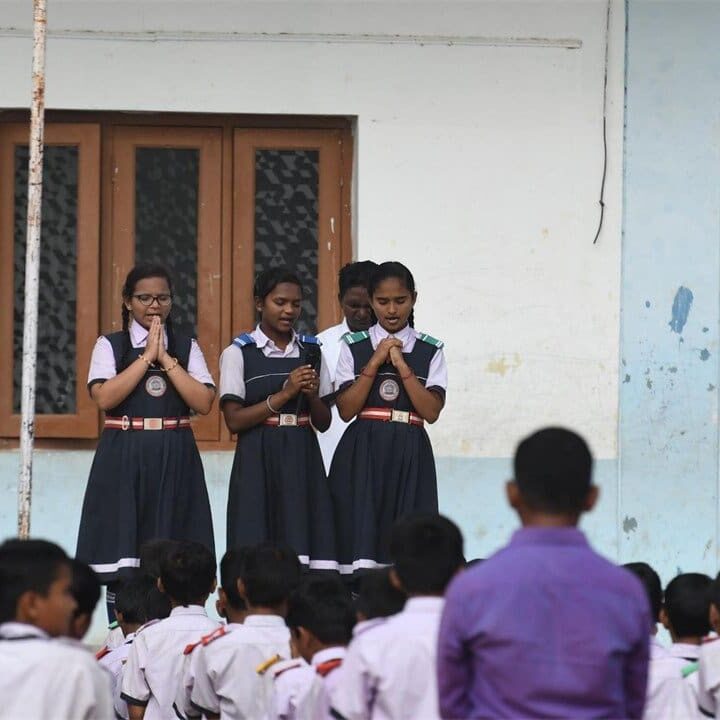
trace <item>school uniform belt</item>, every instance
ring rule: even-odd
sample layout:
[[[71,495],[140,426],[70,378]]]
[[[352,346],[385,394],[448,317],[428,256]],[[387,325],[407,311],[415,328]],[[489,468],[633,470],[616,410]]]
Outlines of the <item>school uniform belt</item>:
[[[263,424],[266,425],[278,427],[304,427],[310,425],[310,416],[306,414],[302,415],[298,415],[290,413],[280,413],[280,414],[272,416],[266,419]]]
[[[409,424],[423,427],[424,423],[423,418],[414,412],[397,410],[390,408],[366,408],[359,413],[358,417],[362,419]]]
[[[106,417],[104,423],[104,427],[111,428],[120,429],[124,431],[131,430],[168,430],[186,427],[190,427],[190,416],[172,417],[159,417],[155,418],[143,417],[130,417],[126,415],[121,417]]]

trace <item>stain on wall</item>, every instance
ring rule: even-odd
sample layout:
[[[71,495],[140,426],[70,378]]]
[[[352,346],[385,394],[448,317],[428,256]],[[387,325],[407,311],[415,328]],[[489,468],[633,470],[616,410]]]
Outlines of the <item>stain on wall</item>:
[[[682,286],[677,291],[674,298],[672,308],[672,316],[669,325],[674,333],[681,334],[687,322],[689,313],[693,302],[694,297],[692,291]]]

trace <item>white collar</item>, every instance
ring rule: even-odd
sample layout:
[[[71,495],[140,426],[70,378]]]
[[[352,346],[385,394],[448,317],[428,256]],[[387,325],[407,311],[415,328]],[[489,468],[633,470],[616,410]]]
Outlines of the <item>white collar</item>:
[[[317,652],[312,656],[311,661],[312,666],[316,667],[325,662],[338,659],[344,659],[347,651],[345,646],[333,646],[335,647],[326,648]]]
[[[49,639],[49,635],[45,631],[38,627],[30,624],[12,621],[0,624],[0,637],[7,639],[17,639],[30,638]]]
[[[403,609],[402,613],[437,613],[441,612],[444,605],[444,598],[432,596],[421,596],[408,598]]]
[[[261,615],[257,614],[255,615],[250,615],[246,616],[243,624],[244,626],[265,627],[285,627],[285,620],[280,615]]]
[[[143,345],[147,342],[147,338],[149,334],[149,330],[145,328],[133,318],[129,328],[129,332],[131,343],[134,347],[139,347]],[[166,327],[163,323],[163,333],[167,345],[167,332]]]
[[[401,340],[405,344],[412,336],[413,338],[415,332],[413,328],[408,324],[400,330],[394,333],[390,333],[378,323],[373,326],[375,335],[379,341],[388,337],[393,337]]]
[[[269,344],[274,348],[281,350],[261,329],[260,324],[258,324],[253,334],[256,346],[260,349]],[[297,343],[298,335],[294,328],[291,330],[292,334],[291,339],[284,351],[285,352],[292,350],[293,346]]]
[[[207,614],[204,607],[199,605],[191,605],[187,606],[177,606],[171,610],[170,616],[189,615],[203,615],[207,616]]]

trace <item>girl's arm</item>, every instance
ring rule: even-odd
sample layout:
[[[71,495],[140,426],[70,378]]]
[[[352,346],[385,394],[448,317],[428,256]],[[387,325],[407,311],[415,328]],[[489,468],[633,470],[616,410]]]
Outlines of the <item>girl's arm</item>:
[[[158,321],[150,326],[146,347],[142,355],[120,373],[104,382],[92,385],[90,392],[91,396],[101,410],[106,411],[119,405],[137,386],[144,376],[149,366],[157,360],[157,350],[162,328]]]
[[[443,399],[436,393],[425,388],[405,361],[400,350],[392,348],[389,353],[391,362],[398,372],[408,395],[416,411],[423,419],[432,424],[437,420],[443,407]]]
[[[352,420],[364,407],[378,370],[386,360],[391,348],[398,348],[399,353],[402,347],[402,342],[394,338],[385,338],[378,345],[372,357],[361,373],[350,386],[337,395],[336,402],[340,416],[346,423]],[[346,351],[342,347],[341,358]]]
[[[238,402],[231,400],[226,400],[222,406],[223,415],[228,429],[233,433],[241,433],[262,423],[269,418],[277,414],[274,410],[278,410],[299,394],[301,390],[316,382],[317,375],[310,365],[297,367],[289,374],[287,384],[278,392],[270,395],[267,399],[250,406],[245,406]],[[273,409],[268,408],[268,402]]]

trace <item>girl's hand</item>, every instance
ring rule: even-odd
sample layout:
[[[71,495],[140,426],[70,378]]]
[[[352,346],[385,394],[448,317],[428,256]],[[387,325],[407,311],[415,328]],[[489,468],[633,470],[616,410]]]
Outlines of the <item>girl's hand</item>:
[[[305,365],[297,368],[290,373],[287,380],[286,389],[290,394],[291,397],[295,397],[312,383],[317,377],[315,372],[310,365]]]
[[[311,368],[312,372],[312,377],[303,384],[302,393],[308,397],[317,397],[319,388],[319,378],[317,372]]]
[[[157,340],[157,357],[158,363],[162,364],[164,360],[169,358],[165,342],[165,335],[163,325],[159,317],[155,317],[152,324],[156,324],[158,329]]]
[[[155,363],[158,359],[158,349],[159,345],[158,340],[162,332],[162,329],[158,318],[153,318],[149,330],[145,348],[143,352],[143,355],[146,360],[151,363]]]
[[[391,349],[396,349],[397,352],[401,351],[403,342],[395,338],[388,337],[384,339],[379,343],[368,364],[368,365],[372,370],[377,371],[381,365],[387,361]]]

